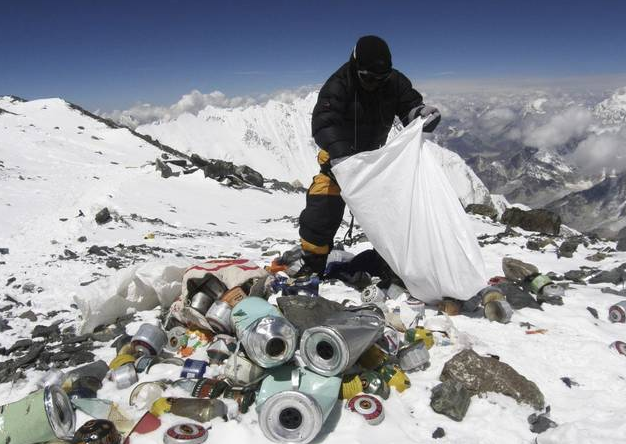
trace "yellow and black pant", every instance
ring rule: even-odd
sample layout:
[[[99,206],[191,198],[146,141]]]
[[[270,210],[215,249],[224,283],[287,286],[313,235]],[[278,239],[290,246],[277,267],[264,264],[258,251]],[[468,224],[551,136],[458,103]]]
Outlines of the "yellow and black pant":
[[[320,173],[313,177],[313,182],[307,192],[305,209],[301,212],[299,220],[300,225],[299,232],[303,251],[308,254],[323,256],[325,261],[325,256],[329,254],[334,242],[334,238],[341,224],[345,208],[345,203],[340,195],[340,188],[330,171],[330,158],[327,151],[321,149],[317,159],[321,169]]]

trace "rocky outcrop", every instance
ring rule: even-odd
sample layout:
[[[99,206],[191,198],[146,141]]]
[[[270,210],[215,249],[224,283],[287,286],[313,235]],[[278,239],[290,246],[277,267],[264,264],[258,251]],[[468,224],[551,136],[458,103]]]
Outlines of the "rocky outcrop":
[[[501,222],[510,226],[519,227],[528,231],[533,231],[551,235],[559,235],[561,224],[561,218],[554,212],[542,209],[525,211],[518,208],[508,208],[502,216]]]

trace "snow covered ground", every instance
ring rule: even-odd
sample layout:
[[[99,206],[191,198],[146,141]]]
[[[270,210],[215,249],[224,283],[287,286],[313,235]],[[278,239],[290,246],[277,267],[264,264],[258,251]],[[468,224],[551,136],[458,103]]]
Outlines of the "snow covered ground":
[[[79,312],[71,306],[75,296],[111,279],[118,271],[107,266],[106,260],[87,252],[92,245],[112,247],[123,266],[159,260],[198,261],[208,257],[241,256],[265,265],[273,258],[263,253],[290,249],[298,239],[294,221],[304,204],[304,195],[228,188],[197,173],[163,180],[149,163],[160,154],[158,150],[122,129],[114,130],[73,110],[69,118],[65,102],[55,100],[20,103],[2,99],[0,108],[12,113],[0,113],[0,248],[9,248],[9,254],[0,255],[0,283],[2,287],[1,315],[12,329],[0,333],[0,347],[10,347],[17,339],[29,337],[34,325],[61,321],[61,329],[77,324]],[[444,363],[463,348],[461,343],[431,348],[431,365],[427,370],[411,373],[412,388],[399,395],[395,390],[384,404],[386,419],[380,426],[368,426],[338,403],[315,443],[346,444],[430,442],[476,444],[512,443],[570,444],[621,443],[626,442],[626,359],[608,348],[614,340],[626,341],[626,324],[611,324],[607,319],[608,307],[624,298],[599,291],[603,285],[572,285],[562,306],[544,305],[543,311],[526,308],[515,313],[510,324],[504,325],[469,316],[452,317],[455,326],[468,337],[472,346],[480,355],[494,354],[539,386],[551,408],[551,418],[560,425],[538,436],[530,432],[527,419],[533,410],[499,394],[473,398],[466,418],[457,423],[430,409],[430,390],[436,385]],[[597,264],[584,258],[615,243],[602,242],[579,248],[572,258],[557,259],[556,248],[549,245],[544,252],[526,250],[529,233],[483,246],[488,275],[501,275],[501,258],[511,256],[537,265],[542,272],[563,273],[586,265],[608,270],[626,262],[626,253],[614,253]],[[254,409],[234,421],[212,420],[211,442],[267,443],[257,423]],[[42,372],[29,369],[26,379],[0,386],[0,404],[18,400],[31,391]],[[119,391],[107,380],[98,396],[115,401],[136,420],[144,413],[128,406],[129,389]],[[343,284],[324,283],[320,295],[335,300],[359,300],[359,293]],[[477,235],[494,235],[505,230],[505,226],[474,216],[473,225]],[[160,442],[163,430],[181,419],[167,414],[159,431],[131,441],[138,444]],[[177,366],[162,366],[161,373],[140,374],[140,381],[179,376]],[[158,310],[139,313],[126,330],[132,335],[143,321],[155,319]],[[95,224],[94,215],[106,205],[115,219],[104,225]],[[105,344],[95,355],[109,362],[116,352]],[[544,334],[525,334],[524,321],[548,332]],[[409,323],[413,312],[404,304],[400,304],[402,319]],[[30,309],[39,317],[36,323],[18,316]],[[436,427],[443,427],[447,435],[435,441],[431,436]],[[580,385],[568,388],[560,379],[567,376]],[[27,283],[35,284],[35,293],[23,292]],[[350,250],[357,252],[369,247],[361,242]],[[600,319],[593,318],[586,307],[596,308]],[[427,309],[427,318],[437,313],[433,307]],[[87,419],[80,413],[78,425]]]

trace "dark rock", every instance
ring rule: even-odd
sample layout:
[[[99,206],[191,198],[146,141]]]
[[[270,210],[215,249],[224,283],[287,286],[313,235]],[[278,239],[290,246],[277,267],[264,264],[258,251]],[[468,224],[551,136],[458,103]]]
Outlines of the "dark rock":
[[[62,258],[69,260],[77,259],[78,257],[78,255],[76,253],[69,249],[65,249],[64,252],[64,257]]]
[[[32,330],[31,337],[34,338],[42,337],[45,338],[56,337],[60,336],[59,323],[55,323],[49,326],[38,325]]]
[[[95,216],[95,221],[99,224],[104,224],[108,222],[112,219],[109,211],[107,207],[105,207],[99,211]]]
[[[617,236],[617,241],[616,250],[619,251],[626,251],[626,226],[619,231],[619,232]]]
[[[536,384],[522,376],[507,364],[489,357],[481,357],[471,349],[462,351],[446,362],[440,376],[440,381],[455,381],[460,383],[472,394],[483,394],[489,392],[500,393],[513,398],[518,402],[529,404],[538,410],[543,408],[545,403],[544,397]]]
[[[540,251],[549,245],[553,245],[554,243],[555,242],[551,239],[547,238],[532,238],[527,241],[526,248],[533,251]]]
[[[530,430],[534,433],[538,434],[542,433],[551,428],[555,428],[559,425],[550,419],[549,418],[549,410],[548,412],[539,414],[533,413],[528,417],[528,421],[530,425]]]
[[[560,231],[561,219],[558,215],[548,210],[540,209],[536,209],[525,211],[518,208],[508,208],[502,216],[501,222],[510,226],[519,227],[525,230],[538,232],[550,235],[558,235]]]
[[[4,255],[9,254],[9,248],[0,248],[0,254]]]
[[[43,351],[46,346],[42,343],[34,343],[29,350],[26,355],[19,358],[14,361],[14,368],[23,368],[36,361],[37,359]]]
[[[111,248],[107,247],[106,246],[102,247],[96,245],[92,245],[88,250],[88,254],[91,254],[99,256],[106,256],[113,251]]]
[[[87,237],[85,236],[80,236],[77,240],[77,241],[83,243],[81,242],[85,242],[87,241]]]
[[[123,263],[121,259],[117,257],[109,257],[106,261],[106,265],[108,268],[112,268],[118,270],[124,267]]]
[[[574,282],[583,282],[591,273],[588,271],[581,269],[577,269],[579,270],[573,270],[567,271],[564,275],[565,278]]]
[[[494,221],[496,220],[498,215],[497,210],[493,206],[481,204],[469,204],[465,209],[466,213],[481,215],[490,218]]]
[[[561,380],[568,388],[571,388],[573,386],[579,386],[579,384],[575,381],[572,379],[568,377],[562,377]]]
[[[10,277],[7,281],[5,285],[5,286],[9,286],[11,284],[16,281],[16,277]]]
[[[502,269],[504,274],[506,278],[512,281],[523,281],[535,275],[539,274],[539,269],[534,265],[513,258],[507,257],[502,258]]]
[[[561,257],[572,258],[574,253],[582,242],[583,241],[576,237],[572,237],[563,241],[559,248],[557,252],[557,257]]]
[[[91,340],[91,334],[87,333],[87,334],[76,336],[67,336],[63,338],[62,339],[62,344],[73,344],[85,342]]]
[[[528,308],[541,309],[540,305],[531,294],[530,292],[515,284],[508,282],[503,282],[496,285],[505,295],[507,300],[513,309],[518,310],[524,308]]]
[[[622,296],[626,297],[626,289],[618,290],[608,287],[605,287],[601,289],[602,294],[603,293],[613,294],[615,295]]]
[[[590,307],[587,307],[587,309],[594,318],[598,319],[599,317],[598,311],[594,308]]]
[[[29,348],[33,345],[33,341],[30,339],[22,339],[17,341],[8,349],[8,353],[10,354],[16,351],[24,350]]]
[[[72,353],[69,362],[70,366],[75,366],[85,364],[91,362],[93,362],[95,358],[94,354],[88,351],[77,351],[79,352]]]
[[[439,427],[433,432],[432,437],[432,438],[437,439],[441,438],[445,436],[445,431],[443,428]]]
[[[155,166],[156,170],[160,172],[162,178],[168,178],[173,176],[177,176],[180,174],[174,174],[174,173],[171,167],[165,163],[160,159],[157,158],[155,162]]]
[[[72,355],[71,353],[65,352],[56,352],[58,353],[53,353],[50,357],[50,361],[53,362],[60,362],[69,360]]]
[[[237,176],[242,178],[245,182],[257,187],[263,188],[264,182],[264,178],[260,173],[253,169],[245,165],[236,167],[235,172]]]
[[[584,259],[594,262],[599,262],[611,256],[607,254],[602,252],[598,252],[594,254],[588,256]]]
[[[465,387],[462,383],[451,380],[447,380],[432,389],[430,407],[436,412],[444,415],[456,421],[462,421],[468,410],[472,395]]]
[[[602,271],[591,278],[588,282],[592,284],[605,283],[610,283],[616,285],[623,283],[626,278],[626,264],[622,264],[622,265],[613,269],[609,271]]]
[[[34,283],[28,282],[29,283],[25,283],[22,287],[22,293],[34,293],[36,289],[36,287]]]
[[[36,322],[37,320],[37,315],[31,310],[29,310],[19,315],[19,318],[23,319],[27,319],[31,321],[32,322]]]

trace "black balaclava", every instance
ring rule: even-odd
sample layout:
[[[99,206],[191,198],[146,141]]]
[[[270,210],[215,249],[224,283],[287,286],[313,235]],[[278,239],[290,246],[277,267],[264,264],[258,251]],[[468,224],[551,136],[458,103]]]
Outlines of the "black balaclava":
[[[378,74],[390,73],[392,67],[392,63],[390,50],[386,42],[379,37],[371,35],[361,37],[353,49],[352,58],[354,60],[357,72],[363,70]],[[379,87],[382,82],[365,83],[359,78],[360,84],[366,89],[371,91]]]

